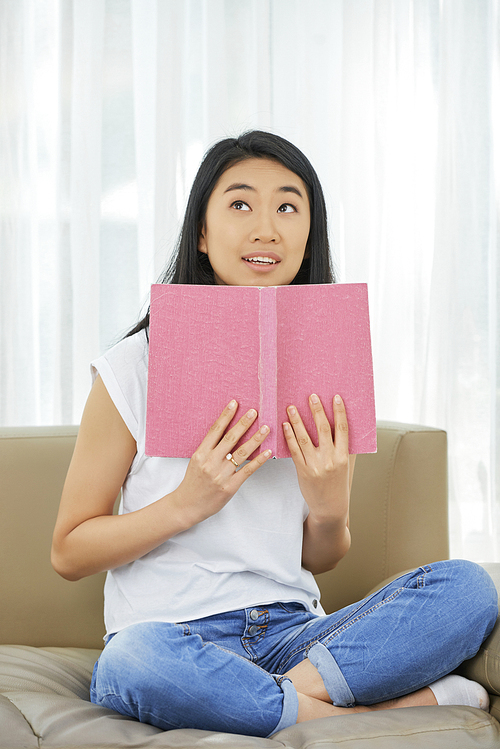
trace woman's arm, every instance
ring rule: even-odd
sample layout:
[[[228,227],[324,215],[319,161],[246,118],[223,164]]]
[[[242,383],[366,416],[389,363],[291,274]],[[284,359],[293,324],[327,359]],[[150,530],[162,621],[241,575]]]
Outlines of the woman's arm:
[[[175,532],[177,518],[165,517],[164,502],[158,502],[132,515],[113,516],[113,507],[136,452],[136,443],[112,401],[100,377],[98,376],[90,393],[83,415],[74,452],[64,486],[52,543],[52,563],[57,572],[67,579],[73,580],[126,563],[148,552],[161,542],[170,531]]]
[[[304,524],[304,530],[302,556],[302,563],[304,568],[315,574],[328,571],[334,568],[350,549],[351,537],[349,529],[349,517],[334,518],[329,520],[320,520],[310,512]],[[349,494],[352,481],[356,455],[349,455]]]
[[[355,456],[348,453],[348,427],[345,408],[341,398],[336,396],[333,403],[334,421],[334,435],[319,398],[313,395],[310,399],[310,406],[318,433],[318,447],[313,444],[296,408],[292,406],[288,409],[289,423],[284,423],[284,432],[297,472],[300,489],[309,507],[309,514],[304,524],[302,555],[302,565],[314,574],[327,571],[334,568],[347,552],[350,546],[349,517],[349,503]]]
[[[102,571],[118,567],[139,558],[180,532],[186,530],[219,511],[231,498],[245,480],[270,457],[270,451],[259,455],[236,473],[232,463],[225,458],[255,420],[256,412],[243,416],[231,430],[226,431],[237,405],[234,401],[221,414],[189,462],[184,479],[176,490],[138,511],[121,515],[113,515],[113,508],[136,452],[136,443],[113,403],[99,376],[92,389],[84,411],[74,452],[63,491],[52,543],[52,563],[56,571],[68,580],[75,580]],[[236,451],[242,463],[261,444],[268,434],[260,430]]]

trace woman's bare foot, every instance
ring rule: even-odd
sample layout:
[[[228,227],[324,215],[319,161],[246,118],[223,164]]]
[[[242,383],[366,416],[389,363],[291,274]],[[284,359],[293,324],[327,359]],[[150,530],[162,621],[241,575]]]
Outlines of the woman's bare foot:
[[[489,695],[481,685],[456,675],[446,676],[427,687],[395,699],[367,706],[359,705],[349,708],[333,706],[320,674],[310,660],[306,659],[285,674],[292,682],[297,690],[299,701],[299,709],[297,722],[302,722],[316,718],[338,715],[347,715],[357,713],[401,708],[415,706],[435,706],[439,704],[467,705],[487,710],[489,705]]]
[[[338,707],[319,699],[298,692],[299,704],[297,723],[303,722],[317,718],[383,710],[400,708],[414,706],[434,706],[438,704],[436,699],[432,691],[429,687],[425,688],[404,696],[391,700],[368,706],[359,705],[349,708]]]

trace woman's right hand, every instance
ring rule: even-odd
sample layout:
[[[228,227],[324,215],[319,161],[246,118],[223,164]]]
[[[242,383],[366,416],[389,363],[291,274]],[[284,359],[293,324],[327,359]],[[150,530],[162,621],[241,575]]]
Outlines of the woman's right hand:
[[[251,475],[271,457],[272,451],[268,450],[258,455],[247,463],[242,465],[259,447],[269,434],[269,427],[263,426],[256,432],[233,453],[233,449],[247,432],[255,421],[258,413],[252,408],[228,431],[228,427],[235,414],[237,403],[233,399],[215,422],[189,462],[184,479],[171,496],[173,502],[185,517],[186,524],[190,527],[217,513],[227,504],[244,482]],[[231,460],[227,455],[231,455],[238,467]]]

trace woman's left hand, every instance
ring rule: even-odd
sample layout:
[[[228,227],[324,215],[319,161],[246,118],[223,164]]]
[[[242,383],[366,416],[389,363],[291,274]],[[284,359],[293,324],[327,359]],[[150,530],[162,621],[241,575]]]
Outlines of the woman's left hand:
[[[301,492],[315,521],[321,523],[343,522],[347,525],[348,520],[350,485],[348,438],[348,427],[345,408],[342,399],[337,394],[333,401],[334,423],[334,435],[319,397],[311,394],[309,404],[317,430],[318,446],[314,444],[304,425],[296,406],[291,406],[287,409],[289,421],[283,424],[284,435],[296,468]]]

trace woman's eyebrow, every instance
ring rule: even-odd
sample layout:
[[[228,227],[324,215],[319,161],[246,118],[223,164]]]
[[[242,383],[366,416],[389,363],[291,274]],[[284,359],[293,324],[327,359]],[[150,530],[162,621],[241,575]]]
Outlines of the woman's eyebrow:
[[[280,188],[279,187],[279,192],[283,192],[286,193],[290,192],[295,194],[301,198],[303,199],[303,196],[299,189],[293,186],[284,186]]]
[[[242,183],[235,183],[231,185],[223,192],[226,193],[235,190],[245,190],[256,191],[254,190],[256,189],[249,185]]]
[[[234,183],[226,188],[225,193],[235,190],[239,190],[256,191],[254,187],[244,183]],[[277,192],[286,193],[294,193],[299,197],[303,199],[303,196],[299,189],[290,185],[286,185],[279,188]]]

